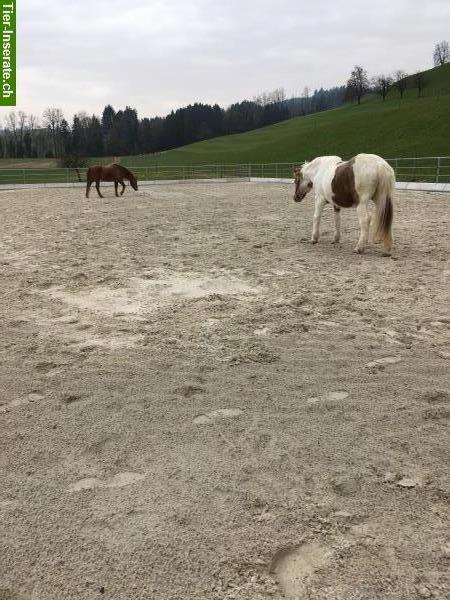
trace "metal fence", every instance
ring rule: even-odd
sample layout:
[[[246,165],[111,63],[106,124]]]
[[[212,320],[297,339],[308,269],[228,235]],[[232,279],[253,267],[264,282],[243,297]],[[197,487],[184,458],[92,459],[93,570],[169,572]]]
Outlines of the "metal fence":
[[[293,167],[304,161],[300,160],[294,163],[258,163],[236,164],[176,165],[158,165],[129,167],[136,175],[140,181],[165,180],[214,179],[282,178],[291,178]],[[412,182],[450,183],[450,156],[439,157],[399,158],[387,159],[395,171],[397,181]],[[69,184],[85,182],[86,169],[49,168],[0,169],[0,185],[16,184]]]

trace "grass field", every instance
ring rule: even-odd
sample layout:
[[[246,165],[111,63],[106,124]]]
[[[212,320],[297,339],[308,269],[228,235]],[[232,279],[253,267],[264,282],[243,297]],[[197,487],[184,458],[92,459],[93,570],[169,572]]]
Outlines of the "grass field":
[[[450,154],[450,95],[441,97],[417,99],[406,99],[402,101],[368,102],[358,106],[347,106],[343,108],[289,120],[269,127],[238,135],[221,137],[187,146],[155,156],[142,156],[124,157],[122,163],[135,166],[157,164],[200,164],[210,163],[289,162],[325,154],[336,154],[348,157],[359,152],[370,152],[389,157],[445,155]]]

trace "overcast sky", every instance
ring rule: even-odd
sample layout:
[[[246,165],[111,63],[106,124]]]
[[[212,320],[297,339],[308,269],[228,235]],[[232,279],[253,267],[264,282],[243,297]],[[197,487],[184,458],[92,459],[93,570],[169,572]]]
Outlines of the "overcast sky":
[[[431,67],[434,43],[450,36],[450,0],[309,0],[104,0],[21,0],[19,4],[18,27],[19,36],[18,109],[40,115],[47,105],[61,107],[69,120],[77,111],[100,114],[105,104],[110,103],[117,109],[127,104],[137,108],[140,116],[164,115],[172,109],[197,101],[226,105],[283,86],[288,94],[299,94],[306,84],[311,89],[343,84],[354,64],[361,64],[373,75],[400,68],[410,72]]]

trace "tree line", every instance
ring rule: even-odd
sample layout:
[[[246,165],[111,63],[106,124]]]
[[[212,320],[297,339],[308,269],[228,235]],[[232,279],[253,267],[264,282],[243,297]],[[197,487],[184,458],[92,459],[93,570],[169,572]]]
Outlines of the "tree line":
[[[339,86],[328,89],[321,88],[314,91],[311,95],[309,88],[305,86],[302,97],[289,99],[287,102],[291,116],[302,116],[327,110],[338,107],[344,104],[346,100],[346,86]]]
[[[427,79],[423,72],[418,72],[412,75],[400,70],[395,71],[393,75],[380,74],[369,79],[367,71],[361,65],[355,65],[347,82],[345,93],[345,100],[360,104],[362,99],[365,95],[372,94],[379,95],[384,102],[388,94],[392,89],[396,90],[402,99],[405,92],[408,88],[416,89],[418,97],[421,97],[424,89],[428,83]]]
[[[60,108],[47,108],[40,119],[33,115],[27,115],[22,111],[10,113],[5,120],[5,126],[0,136],[0,155],[5,158],[31,158],[40,157],[53,158],[90,156],[95,157],[128,155],[160,152],[217,136],[243,132],[273,124],[286,119],[290,116],[284,91],[279,89],[269,93],[260,94],[251,101],[246,100],[236,103],[225,109],[219,106],[197,103],[173,111],[165,117],[139,118],[136,110],[131,107],[116,111],[110,104],[105,107],[100,117],[82,112],[75,115],[70,126]]]

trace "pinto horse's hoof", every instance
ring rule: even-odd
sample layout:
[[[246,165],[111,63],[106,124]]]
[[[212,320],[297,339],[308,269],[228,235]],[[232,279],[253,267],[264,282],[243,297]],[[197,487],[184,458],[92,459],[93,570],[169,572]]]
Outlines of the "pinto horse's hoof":
[[[365,250],[364,248],[356,247],[353,251],[354,253],[359,254],[363,254]]]
[[[311,243],[313,244],[317,244],[318,243],[318,239],[311,239]]]

